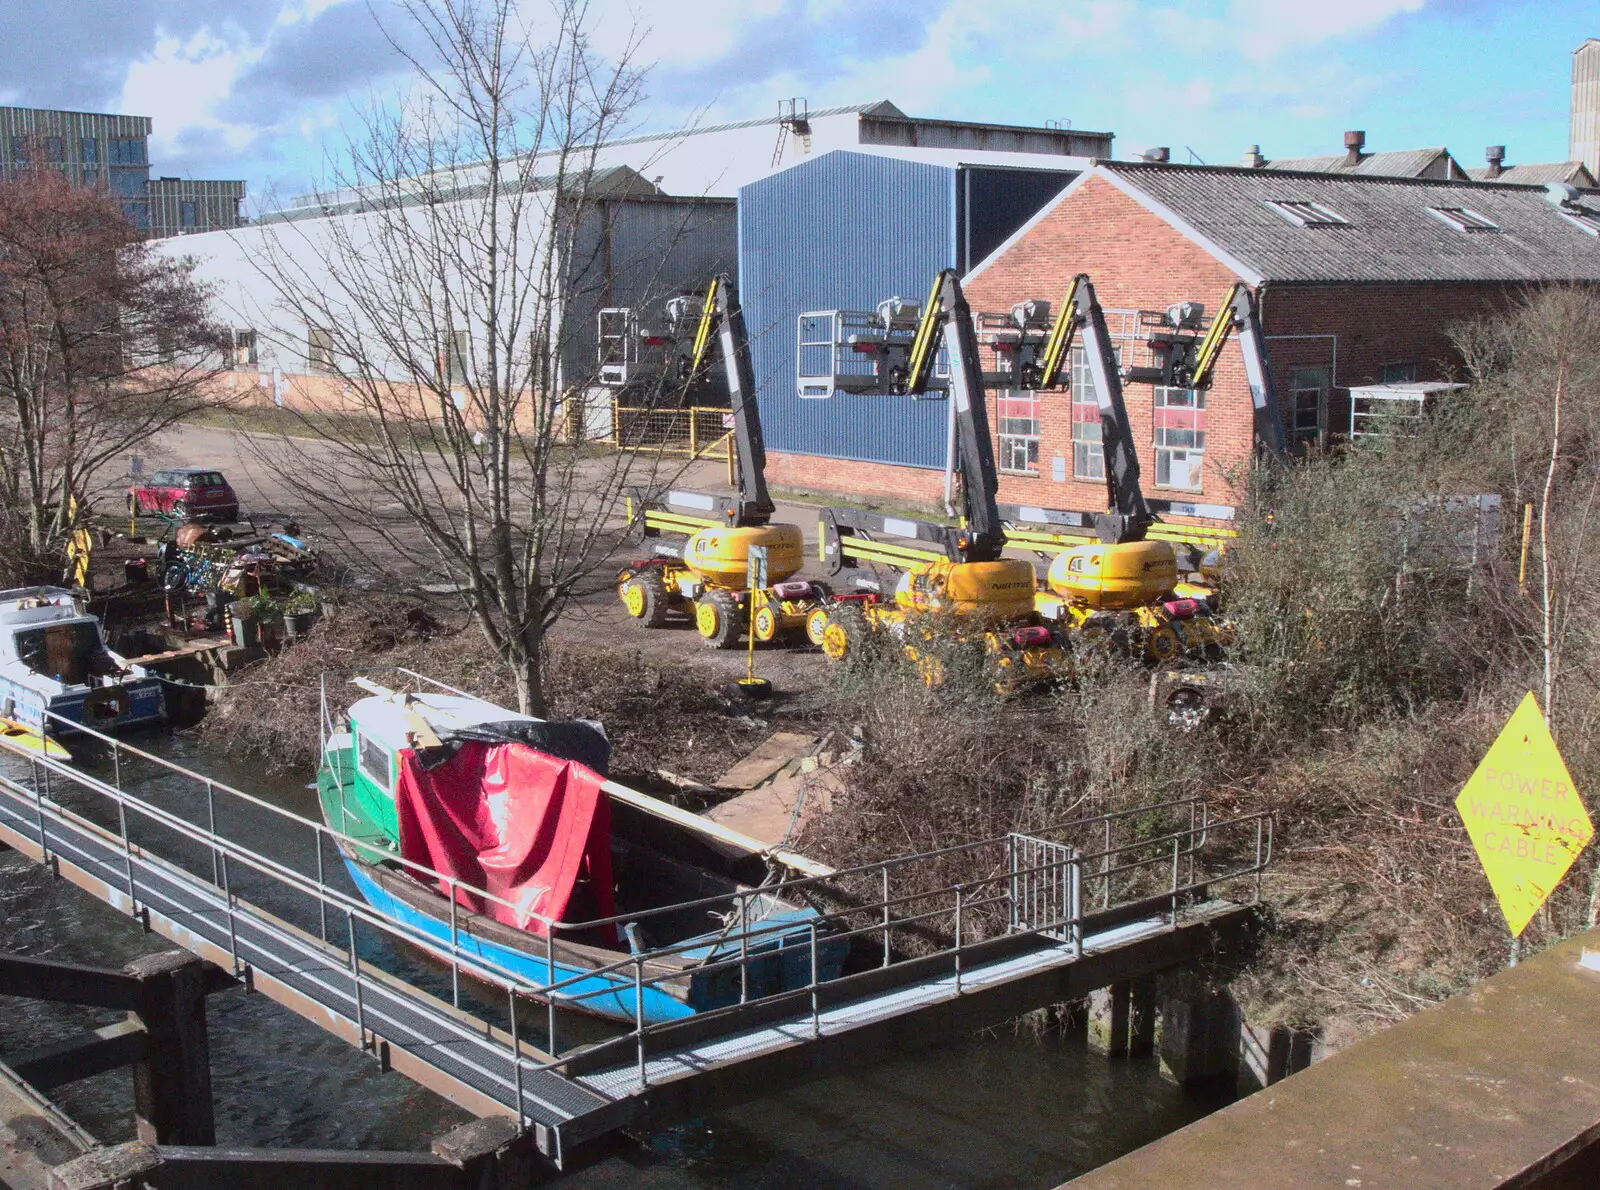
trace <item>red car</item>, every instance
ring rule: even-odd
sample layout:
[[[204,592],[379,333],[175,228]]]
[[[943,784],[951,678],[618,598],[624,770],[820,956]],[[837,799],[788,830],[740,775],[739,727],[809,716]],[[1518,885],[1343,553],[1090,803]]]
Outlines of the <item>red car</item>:
[[[134,486],[129,493],[130,510],[133,514],[156,513],[182,520],[209,520],[232,522],[238,519],[239,505],[237,495],[220,472],[204,468],[174,468],[156,471],[146,483]]]

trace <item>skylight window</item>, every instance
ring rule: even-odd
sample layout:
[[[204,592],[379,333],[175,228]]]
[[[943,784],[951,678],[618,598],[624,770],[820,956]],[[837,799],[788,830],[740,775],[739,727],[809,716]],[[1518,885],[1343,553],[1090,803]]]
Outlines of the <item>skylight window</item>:
[[[1575,208],[1563,207],[1560,211],[1561,216],[1576,226],[1581,230],[1592,236],[1600,237],[1600,213],[1587,208]]]
[[[1464,232],[1499,231],[1498,225],[1480,213],[1466,208],[1442,207],[1429,207],[1429,213],[1458,230]]]
[[[1309,200],[1266,200],[1266,205],[1290,222],[1298,226],[1311,228],[1349,225],[1349,221],[1325,205]]]

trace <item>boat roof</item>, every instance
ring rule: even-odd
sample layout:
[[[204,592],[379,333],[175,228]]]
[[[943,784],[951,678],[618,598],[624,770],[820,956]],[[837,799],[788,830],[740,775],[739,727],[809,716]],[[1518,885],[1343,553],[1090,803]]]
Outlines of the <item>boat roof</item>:
[[[59,587],[38,586],[0,591],[0,621],[8,625],[19,625],[31,623],[73,621],[95,621],[95,617],[87,614],[80,603],[80,593]]]
[[[397,750],[412,746],[408,736],[417,730],[419,720],[437,734],[487,724],[513,721],[536,722],[535,718],[476,698],[446,693],[427,693],[376,695],[357,700],[349,709],[350,720],[361,733]]]

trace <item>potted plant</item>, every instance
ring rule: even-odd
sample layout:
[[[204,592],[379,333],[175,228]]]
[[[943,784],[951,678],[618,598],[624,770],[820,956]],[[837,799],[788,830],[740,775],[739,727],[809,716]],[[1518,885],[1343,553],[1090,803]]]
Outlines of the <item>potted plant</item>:
[[[318,609],[317,599],[312,592],[304,590],[295,590],[283,603],[283,619],[285,635],[288,640],[297,640],[306,635],[316,620]]]
[[[252,601],[247,598],[229,603],[226,610],[234,641],[239,646],[249,648],[257,646],[259,642],[259,624]]]
[[[246,600],[250,607],[257,626],[258,641],[264,648],[277,644],[281,630],[282,608],[279,602],[266,592],[262,591]]]

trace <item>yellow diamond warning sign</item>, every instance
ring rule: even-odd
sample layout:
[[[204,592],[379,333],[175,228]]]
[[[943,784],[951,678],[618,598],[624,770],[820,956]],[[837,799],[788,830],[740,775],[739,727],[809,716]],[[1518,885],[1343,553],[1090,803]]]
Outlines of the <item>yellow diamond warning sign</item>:
[[[1513,935],[1519,935],[1592,837],[1594,829],[1532,693],[1527,694],[1455,801]]]

